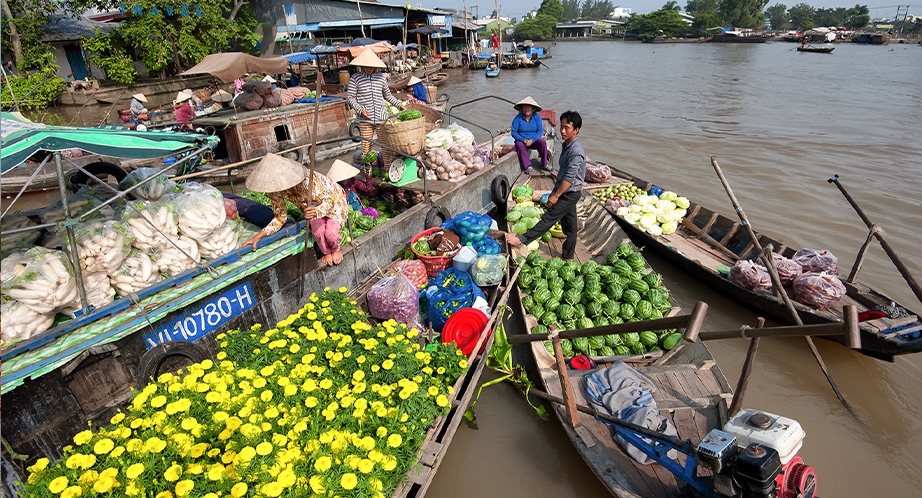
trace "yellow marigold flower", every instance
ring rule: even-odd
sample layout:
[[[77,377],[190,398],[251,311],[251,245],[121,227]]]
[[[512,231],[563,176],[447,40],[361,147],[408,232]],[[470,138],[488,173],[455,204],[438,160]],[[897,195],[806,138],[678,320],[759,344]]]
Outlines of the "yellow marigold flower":
[[[43,457],[38,459],[35,464],[34,464],[26,469],[31,473],[39,472],[47,468],[48,464],[50,463],[48,459]]]
[[[119,483],[112,477],[102,477],[94,483],[93,488],[95,492],[100,494],[108,492]]]
[[[320,381],[319,386],[322,389],[328,389],[332,387],[333,383],[331,379],[325,378]]]
[[[195,475],[199,475],[203,473],[204,469],[203,465],[198,463],[193,463],[188,466],[186,470],[186,473]]]
[[[266,456],[272,453],[273,447],[271,443],[263,441],[257,445],[255,450],[257,454],[262,456]]]
[[[382,465],[383,470],[388,471],[394,470],[396,467],[397,461],[395,457],[391,456],[387,456],[385,460]]]
[[[194,481],[186,479],[177,483],[175,489],[177,497],[182,497],[188,495],[190,491],[194,488]]]
[[[409,417],[408,414],[405,413],[401,415],[400,420],[401,422],[405,422],[407,421]]]
[[[204,497],[201,498],[219,498],[217,494],[213,493],[208,493],[202,496]]]
[[[126,417],[124,413],[120,412],[114,416],[110,419],[110,423],[113,424],[117,424],[123,421]]]
[[[166,404],[166,397],[163,395],[158,395],[151,399],[151,406],[155,408],[159,408]]]
[[[309,480],[309,484],[313,492],[317,494],[323,494],[327,491],[324,485],[324,480],[322,476],[313,475]]]
[[[315,461],[314,468],[319,472],[325,472],[330,469],[332,465],[332,461],[331,457],[327,456],[322,456]]]
[[[155,498],[173,498],[173,494],[169,491],[165,491],[158,493]]]
[[[370,473],[374,467],[374,463],[369,459],[361,459],[358,465],[358,469],[361,473],[366,474]]]
[[[259,389],[264,388],[267,382],[265,378],[261,377],[258,377],[254,379],[253,380],[252,384],[254,388]]]
[[[317,398],[313,397],[314,396],[309,396],[305,401],[305,406],[309,408],[312,408],[317,406],[318,402]]]
[[[59,476],[51,481],[48,485],[48,489],[53,493],[57,494],[62,492],[68,485],[68,481],[67,477],[63,476]]]
[[[252,460],[256,455],[256,451],[253,447],[249,446],[245,446],[238,455],[239,460],[243,462],[248,462]]]
[[[389,447],[395,448],[399,448],[402,443],[402,437],[398,434],[391,434],[388,438],[387,443]]]
[[[267,496],[272,497],[277,497],[281,495],[285,488],[282,484],[276,481],[274,481],[265,485],[262,490]]]
[[[438,394],[438,389],[434,386],[430,386],[427,390],[427,395],[430,396],[437,396]]]
[[[222,479],[224,475],[224,466],[218,463],[214,463],[209,469],[207,475],[208,479],[212,481],[217,481]]]
[[[207,393],[205,398],[206,402],[211,403],[217,403],[221,401],[222,397],[221,393],[215,391],[211,391]]]
[[[234,485],[231,490],[231,496],[234,498],[238,498],[243,497],[247,492],[249,486],[245,483],[240,482]]]
[[[134,464],[130,465],[126,471],[126,476],[130,479],[135,479],[144,472],[145,468],[144,464],[139,462]]]
[[[438,367],[436,371],[437,374],[439,375],[443,375],[445,372],[446,371],[444,367]]]
[[[78,478],[78,482],[85,484],[90,484],[96,481],[99,477],[99,473],[94,470],[87,470]]]
[[[235,430],[239,428],[242,424],[242,423],[241,419],[235,416],[236,417],[231,417],[226,420],[226,424],[227,428],[231,430]]]
[[[338,289],[338,292],[345,294],[348,290],[347,287],[343,286]]]
[[[381,365],[382,368],[386,370],[390,370],[394,365],[393,361],[389,359],[386,359]]]
[[[166,442],[155,436],[150,438],[144,443],[144,447],[145,451],[153,453],[159,453],[166,448]]]
[[[358,481],[356,475],[353,473],[347,473],[342,476],[340,481],[340,485],[347,490],[351,490],[355,488]]]
[[[283,392],[284,396],[289,397],[294,395],[298,393],[298,388],[297,386],[293,384],[289,384],[284,387],[284,391]]]
[[[450,403],[445,395],[439,395],[436,399],[436,404],[441,407],[447,407],[451,404]]]
[[[72,498],[77,497],[82,495],[83,491],[80,486],[70,486],[64,490],[61,494],[61,498]]]
[[[465,368],[469,365],[468,364],[466,359],[462,359],[459,363],[459,365],[461,368]]]
[[[377,491],[382,491],[383,489],[383,485],[382,481],[376,478],[369,478],[369,482],[374,490]]]
[[[174,464],[170,466],[164,474],[165,479],[170,482],[175,482],[181,477],[182,473],[182,466],[174,463]]]
[[[376,431],[376,435],[379,437],[383,437],[387,435],[388,433],[388,429],[383,426],[379,426]]]
[[[364,371],[360,370],[357,370],[353,373],[352,378],[354,382],[359,382],[365,379],[365,375]]]
[[[213,420],[218,423],[223,422],[228,419],[228,415],[226,412],[222,411],[217,411],[219,412],[215,412],[212,416]]]
[[[273,396],[273,392],[269,390],[265,390],[260,393],[260,398],[263,402],[267,402],[271,400]]]
[[[108,477],[115,478],[118,474],[119,470],[116,468],[106,468],[101,474],[100,472],[100,477]]]
[[[84,444],[90,441],[93,435],[92,431],[88,430],[84,430],[74,436],[73,440],[75,444],[79,446]]]

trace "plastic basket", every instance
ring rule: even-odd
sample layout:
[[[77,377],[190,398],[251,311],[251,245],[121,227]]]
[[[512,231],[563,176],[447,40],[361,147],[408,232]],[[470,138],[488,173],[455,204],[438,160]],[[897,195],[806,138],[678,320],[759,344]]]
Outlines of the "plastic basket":
[[[439,271],[447,269],[451,267],[454,254],[439,256],[435,256],[423,255],[417,252],[414,247],[415,243],[422,238],[442,230],[440,227],[434,227],[426,230],[416,235],[411,241],[411,249],[415,256],[424,264],[428,277],[436,277]]]
[[[385,122],[379,129],[379,136],[384,144],[407,155],[413,156],[419,153],[425,148],[426,124],[425,119],[415,119],[402,122],[392,121]]]

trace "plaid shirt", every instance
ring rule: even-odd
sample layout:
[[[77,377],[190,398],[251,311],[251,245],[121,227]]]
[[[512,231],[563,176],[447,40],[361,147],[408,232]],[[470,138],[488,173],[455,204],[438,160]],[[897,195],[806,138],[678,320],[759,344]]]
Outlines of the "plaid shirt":
[[[387,76],[382,73],[365,74],[364,71],[359,71],[351,76],[348,86],[347,102],[360,115],[362,110],[368,111],[369,119],[375,124],[383,122],[387,116],[385,100],[396,107],[400,106],[400,101],[392,95],[387,82]]]

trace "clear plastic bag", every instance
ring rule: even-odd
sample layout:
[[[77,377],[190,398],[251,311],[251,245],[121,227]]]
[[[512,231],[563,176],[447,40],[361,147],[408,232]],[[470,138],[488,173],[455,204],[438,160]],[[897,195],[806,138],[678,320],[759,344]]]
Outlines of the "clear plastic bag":
[[[75,238],[78,257],[82,268],[89,273],[101,272],[107,274],[116,270],[129,253],[134,236],[126,225],[112,220],[103,221],[99,220],[76,225]]]
[[[137,249],[147,251],[153,248],[164,248],[168,238],[174,239],[179,235],[178,218],[174,203],[164,199],[156,202],[140,201],[134,201],[126,205],[120,214],[122,221],[128,226],[134,237],[132,244]]]
[[[114,301],[115,290],[112,286],[109,276],[105,273],[99,272],[88,272],[82,274],[85,292],[88,305],[96,309],[100,308]],[[71,315],[81,307],[79,300],[71,306],[61,311]]]
[[[728,276],[729,281],[742,288],[749,290],[758,290],[771,291],[772,287],[771,278],[767,270],[764,266],[756,264],[748,260],[739,260],[731,269]]]
[[[470,273],[475,284],[480,287],[498,285],[502,280],[506,266],[506,257],[501,255],[485,255],[479,257],[471,268]]]
[[[98,198],[85,194],[74,194],[67,198],[72,219],[80,219],[86,213],[102,204]],[[66,230],[58,225],[47,229],[42,245],[47,248],[54,249],[63,247]],[[62,202],[58,200],[40,213],[39,217],[43,223],[54,223],[66,220]],[[84,222],[93,220],[114,218],[115,212],[109,205],[82,219]]]
[[[418,289],[423,290],[428,284],[428,277],[426,268],[422,261],[418,260],[404,260],[395,264],[388,276],[393,276],[399,274],[406,276]]]
[[[776,253],[772,253],[775,265],[778,275],[780,281],[783,286],[789,286],[793,283],[794,279],[803,273],[803,270],[800,264],[793,260]]]
[[[198,183],[187,183],[182,191],[168,199],[174,202],[178,213],[178,226],[181,234],[196,240],[204,240],[208,238],[216,231],[224,226],[226,219],[223,194],[214,187],[210,185]]]
[[[613,177],[610,168],[604,164],[599,163],[595,164],[587,164],[585,180],[588,182],[597,183],[606,183],[611,181]]]
[[[24,305],[18,301],[10,299],[3,299],[0,309],[0,330],[2,330],[2,340],[6,343],[14,341],[25,340],[50,328],[54,319],[54,313],[39,313]]]
[[[161,250],[152,250],[150,254],[151,258],[157,266],[159,271],[164,278],[168,278],[176,275],[194,267],[200,259],[200,255],[198,245],[196,240],[180,235],[179,237],[168,244]]]
[[[110,282],[118,294],[122,296],[137,292],[159,281],[161,277],[159,273],[158,268],[147,254],[137,251],[132,251],[116,272],[110,274]]]
[[[474,144],[475,142],[474,136],[472,132],[457,123],[453,123],[447,127],[451,134],[453,142],[460,144]]]
[[[23,248],[27,249],[36,242],[41,235],[41,229],[5,235],[0,240],[0,250],[4,251],[10,251],[19,248]],[[4,217],[0,223],[0,230],[4,231],[9,230],[25,228],[37,225],[28,216],[11,214]]]
[[[230,220],[226,220],[223,226],[213,232],[211,236],[204,240],[197,241],[201,257],[206,260],[214,259],[222,256],[230,252],[239,247],[239,240],[241,229],[239,222]]]
[[[454,141],[450,130],[443,128],[438,128],[426,134],[426,149],[439,149],[448,150]]]
[[[76,283],[71,266],[63,252],[40,247],[36,247],[24,253],[27,261],[20,274],[4,282],[2,289],[4,294],[11,298],[16,299],[36,312],[42,314],[54,313],[72,305],[78,301]]]
[[[405,276],[402,274],[383,278],[377,282],[367,294],[367,299],[370,313],[373,317],[384,320],[393,319],[401,323],[410,324],[417,322],[417,317],[419,313],[419,307],[418,288]]]
[[[0,260],[0,281],[4,284],[8,281],[23,274],[29,259],[24,252],[13,252]]]
[[[794,297],[799,302],[820,310],[825,310],[840,300],[846,293],[846,289],[838,277],[824,272],[818,273],[809,272],[801,275],[794,279],[793,284]]]
[[[832,253],[827,250],[818,250],[807,248],[802,248],[794,254],[793,260],[802,266],[803,273],[818,273],[825,272],[834,276],[837,272],[837,259]]]
[[[124,191],[152,177],[156,178],[133,190],[128,194],[135,198],[153,201],[159,200],[167,193],[171,191],[176,187],[176,183],[167,176],[166,172],[157,168],[145,167],[130,172],[123,180],[119,182],[119,188]]]

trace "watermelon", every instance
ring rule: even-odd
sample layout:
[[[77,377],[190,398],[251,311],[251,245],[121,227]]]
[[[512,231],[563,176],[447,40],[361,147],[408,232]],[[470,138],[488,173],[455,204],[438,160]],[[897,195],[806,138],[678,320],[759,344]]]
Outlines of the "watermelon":
[[[578,338],[571,339],[575,350],[580,350],[584,352],[588,351],[590,348],[589,338],[582,337]]]
[[[638,279],[632,280],[628,283],[629,288],[636,291],[641,295],[647,292],[650,288],[648,284],[644,280]]]
[[[518,283],[519,287],[526,290],[531,290],[535,282],[534,278],[530,272],[521,271],[519,276]]]
[[[563,292],[562,297],[562,301],[571,304],[575,304],[579,302],[581,298],[581,296],[579,292],[573,289],[568,289]]]
[[[628,320],[634,317],[634,306],[629,303],[622,303],[620,307],[619,315],[622,319]]]
[[[612,325],[616,325],[624,323],[624,321],[619,312],[619,315],[610,317],[610,324]]]
[[[648,348],[653,346],[657,344],[657,337],[655,333],[650,331],[644,331],[639,334],[639,339],[642,344]]]
[[[589,338],[590,348],[595,349],[599,349],[605,346],[605,339],[601,336],[594,336]]]
[[[663,349],[668,351],[675,347],[682,339],[682,335],[678,333],[672,333],[665,338],[661,343]]]
[[[618,252],[614,252],[609,254],[606,256],[606,264],[610,266],[614,266],[616,262],[620,259],[618,254],[616,253]]]
[[[620,356],[629,355],[630,351],[627,347],[623,345],[619,345],[619,346],[614,347],[616,356]]]
[[[562,322],[561,325],[561,330],[573,330],[577,328],[576,326],[576,322],[573,320],[567,320],[569,321]]]
[[[543,273],[544,278],[550,282],[552,279],[560,277],[556,269],[555,268],[547,267],[544,271],[544,275]]]
[[[584,264],[581,268],[581,274],[586,275],[596,272],[595,271],[599,265],[594,261],[590,260]]]
[[[583,317],[579,319],[578,318],[577,325],[579,329],[583,329],[592,328],[596,326],[596,325],[590,318],[586,317]]]
[[[596,273],[583,273],[584,282],[588,285],[589,283],[601,284],[601,276]]]
[[[609,284],[616,283],[623,286],[624,279],[613,270],[607,277],[603,277],[603,282]]]
[[[628,289],[623,292],[621,300],[622,302],[634,305],[640,301],[641,301],[640,293],[632,289]]]
[[[559,301],[563,298],[564,291],[562,287],[555,287],[551,286],[549,289],[551,296],[552,299]]]
[[[648,301],[644,301],[642,300],[635,304],[635,316],[641,319],[648,319],[653,311],[653,305]]]
[[[571,357],[574,355],[573,346],[570,340],[563,339],[560,344],[561,346],[562,352],[565,357]]]
[[[617,256],[623,258],[627,258],[634,254],[634,250],[629,244],[625,243],[620,243],[616,248],[615,252]]]
[[[620,259],[613,267],[614,271],[621,277],[630,277],[633,271],[630,265],[626,262]]]
[[[558,290],[563,291],[565,287],[565,283],[563,279],[559,277],[556,277],[548,279],[548,287],[553,291]]]
[[[602,312],[604,315],[609,317],[618,315],[620,311],[620,304],[616,301],[611,299],[602,303]]]
[[[656,273],[650,273],[644,276],[644,281],[648,284],[649,288],[656,288],[662,286],[662,281],[660,275]]]
[[[559,306],[559,301],[553,298],[553,297],[544,303],[543,303],[545,310],[550,311],[555,311],[555,313]]]
[[[531,310],[530,313],[537,318],[541,317],[545,312],[545,309],[542,304],[536,303],[535,304]]]
[[[545,334],[549,333],[549,331],[547,327],[543,325],[539,324],[532,328],[531,333],[534,334]]]
[[[550,291],[546,289],[540,289],[535,291],[533,297],[536,303],[542,304],[548,301],[552,296]]]
[[[598,302],[594,301],[590,301],[585,304],[586,311],[586,315],[591,317],[595,317],[600,315],[602,311],[601,306]],[[633,312],[633,308],[631,311]]]
[[[646,270],[645,268],[641,268],[634,271],[632,271],[630,278],[632,280],[642,280],[647,274]]]
[[[553,236],[549,233],[551,232],[546,232],[541,235],[539,240],[546,243],[551,241],[552,237]],[[527,227],[528,223],[526,223]]]
[[[555,313],[551,311],[548,311],[543,314],[541,318],[541,323],[547,326],[553,325],[557,323],[557,317]]]
[[[521,255],[517,256],[514,260],[515,266],[521,266],[525,261],[526,263],[526,257]]]
[[[600,304],[601,305],[605,305],[603,304],[611,300],[608,298],[608,296],[601,292],[598,293],[593,295],[594,300]]]
[[[572,279],[575,276],[575,272],[567,266],[563,266],[558,272],[558,276],[565,281]]]
[[[568,261],[564,263],[564,266],[571,270],[575,273],[579,273],[581,266],[579,262],[575,261]]]
[[[602,265],[598,265],[596,268],[595,273],[599,274],[599,275],[603,281],[609,278],[613,274],[613,270],[610,266]]]
[[[610,283],[607,288],[607,295],[613,300],[621,300],[623,293],[623,287],[618,283]]]
[[[611,347],[615,347],[622,344],[623,342],[620,335],[614,334],[605,336],[604,335],[606,344]]]
[[[639,343],[640,339],[639,333],[632,332],[621,335],[625,344],[630,345],[637,343]]]
[[[548,290],[548,286],[547,281],[542,278],[536,278],[535,282],[533,286],[533,291],[544,290]]]
[[[577,291],[581,291],[584,287],[584,281],[581,276],[575,276],[571,279],[566,281],[566,287]]]
[[[645,259],[640,255],[635,253],[631,255],[627,258],[627,262],[634,270],[645,267],[646,263]]]
[[[581,303],[575,303],[574,305],[573,303],[574,311],[574,315],[577,319],[582,318],[586,316],[585,311],[585,306]]]
[[[664,300],[668,300],[668,292],[664,289],[651,287],[647,292],[643,294],[644,299],[654,303],[658,301]]]
[[[646,353],[646,349],[644,345],[642,343],[638,342],[637,343],[631,344],[629,347],[632,353],[637,355],[641,355]]]
[[[606,345],[599,349],[600,356],[615,356],[615,352],[614,352],[613,348]]]
[[[526,312],[530,312],[531,310],[534,306],[536,304],[532,296],[526,294],[526,295],[522,297],[522,305]]]
[[[574,310],[572,306],[568,304],[560,304],[555,311],[560,319],[565,321],[570,320],[574,318]]]
[[[649,348],[648,347],[648,352],[661,351],[662,351],[662,349],[659,345],[655,345]]]
[[[556,270],[563,266],[565,263],[561,258],[555,257],[549,260],[547,266]]]
[[[595,326],[599,327],[603,326],[607,326],[611,324],[608,318],[604,314],[595,318]]]

